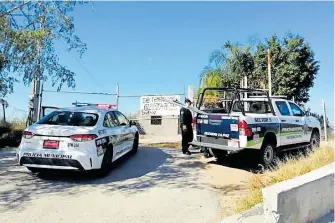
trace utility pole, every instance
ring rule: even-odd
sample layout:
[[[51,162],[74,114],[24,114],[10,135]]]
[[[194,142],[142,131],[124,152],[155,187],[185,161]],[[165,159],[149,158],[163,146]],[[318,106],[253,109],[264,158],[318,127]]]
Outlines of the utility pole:
[[[0,99],[0,103],[2,104],[3,112],[3,121],[6,122],[6,118],[5,111],[6,101],[4,99]]]
[[[322,100],[323,116],[323,123],[324,129],[325,141],[327,142],[328,137],[327,134],[327,121],[326,110],[326,106],[325,101],[323,98]]]
[[[116,93],[116,109],[119,110],[119,85],[117,82]]]
[[[271,60],[270,49],[266,50],[268,51],[268,80],[269,84],[268,82],[269,86],[269,96],[272,96],[272,82],[271,67]]]
[[[37,46],[37,59],[35,69],[35,73],[32,81],[31,88],[31,93],[29,97],[29,103],[28,108],[29,112],[28,121],[28,125],[29,125],[37,121],[38,121],[39,117],[40,104],[41,86],[40,88],[41,74],[40,60],[41,48],[42,46],[41,41],[38,41]],[[42,20],[40,23],[40,30],[44,29],[45,16],[43,16]]]

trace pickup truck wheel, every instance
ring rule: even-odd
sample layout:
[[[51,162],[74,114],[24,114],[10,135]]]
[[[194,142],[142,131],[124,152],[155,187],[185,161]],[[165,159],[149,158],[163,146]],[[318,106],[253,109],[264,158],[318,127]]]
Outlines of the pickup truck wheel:
[[[318,148],[320,145],[320,136],[317,132],[313,131],[310,141],[310,148],[313,149]]]
[[[228,153],[226,153],[228,152],[224,150],[212,149],[213,154],[214,156],[218,161],[223,160],[225,159]]]
[[[271,167],[275,162],[276,157],[276,153],[275,146],[271,143],[264,143],[261,149],[260,160],[260,164],[267,168]]]

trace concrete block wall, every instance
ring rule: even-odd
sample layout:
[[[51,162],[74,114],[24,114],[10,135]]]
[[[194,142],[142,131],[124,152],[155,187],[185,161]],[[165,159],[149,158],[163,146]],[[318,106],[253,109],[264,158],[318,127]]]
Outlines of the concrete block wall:
[[[303,223],[316,222],[324,216],[334,211],[334,163],[297,177],[262,189],[263,197],[264,221],[266,223]]]
[[[177,116],[163,116],[161,125],[151,125],[151,122],[150,117],[140,117],[138,121],[138,122],[144,130],[146,134],[146,135],[165,136],[177,136],[179,133],[178,127],[179,125],[179,117]],[[144,121],[143,118],[147,118]]]

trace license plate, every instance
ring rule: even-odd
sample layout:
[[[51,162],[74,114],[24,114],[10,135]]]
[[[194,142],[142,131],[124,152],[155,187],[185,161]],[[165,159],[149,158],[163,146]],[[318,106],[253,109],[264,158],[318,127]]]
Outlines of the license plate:
[[[43,148],[52,149],[58,149],[59,145],[59,141],[45,140],[43,144]]]

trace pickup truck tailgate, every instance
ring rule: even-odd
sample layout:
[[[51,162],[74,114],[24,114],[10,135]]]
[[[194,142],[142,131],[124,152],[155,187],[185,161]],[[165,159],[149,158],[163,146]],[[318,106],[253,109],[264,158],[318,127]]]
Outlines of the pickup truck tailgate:
[[[239,130],[238,126],[239,116],[234,116],[223,114],[213,114],[203,115],[199,114],[197,117],[197,141],[201,143],[217,144],[221,146],[238,147],[239,134]]]

